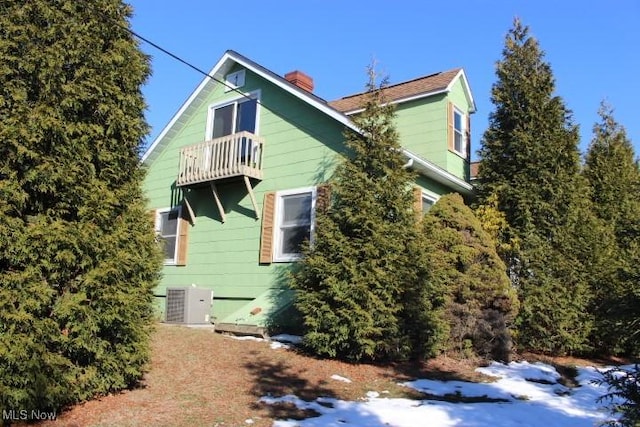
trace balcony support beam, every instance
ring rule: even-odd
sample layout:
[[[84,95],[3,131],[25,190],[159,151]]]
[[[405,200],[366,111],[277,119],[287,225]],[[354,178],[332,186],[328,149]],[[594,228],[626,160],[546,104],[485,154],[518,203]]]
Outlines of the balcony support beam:
[[[253,192],[253,191],[250,180],[248,176],[244,175],[244,181],[249,195],[255,212],[256,218],[256,219],[260,219],[259,209],[258,208],[255,196]]]
[[[195,225],[196,218],[193,210],[190,204],[186,195],[186,194],[183,193],[183,198],[184,204],[188,212],[190,217],[190,221],[192,225]]]
[[[217,207],[221,218],[221,221],[224,223],[226,219],[224,209],[223,207],[215,184],[213,180],[210,183],[211,188],[215,201]]]

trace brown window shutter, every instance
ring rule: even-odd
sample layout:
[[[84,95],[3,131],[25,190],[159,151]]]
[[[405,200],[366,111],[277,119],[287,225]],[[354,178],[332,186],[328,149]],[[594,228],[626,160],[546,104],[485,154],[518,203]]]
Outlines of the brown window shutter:
[[[471,160],[471,125],[470,114],[467,114],[466,117],[466,154],[467,160]]]
[[[157,210],[153,209],[148,211],[149,218],[153,226],[154,231],[156,228],[156,224]]]
[[[183,207],[179,221],[178,229],[179,233],[177,244],[178,246],[176,262],[176,266],[185,266],[187,263],[188,234],[190,223],[187,217],[188,215]]]
[[[275,192],[267,192],[264,197],[262,223],[260,246],[259,263],[272,263],[273,245],[274,224],[275,210]]]
[[[326,213],[330,206],[331,202],[331,188],[329,183],[323,183],[317,187],[316,192],[316,212]]]
[[[421,219],[423,215],[422,208],[422,189],[419,187],[415,186],[413,189],[413,207],[414,211],[416,214],[416,219],[419,220]]]
[[[452,102],[448,102],[447,107],[447,137],[448,149],[452,151],[454,150],[454,107]]]

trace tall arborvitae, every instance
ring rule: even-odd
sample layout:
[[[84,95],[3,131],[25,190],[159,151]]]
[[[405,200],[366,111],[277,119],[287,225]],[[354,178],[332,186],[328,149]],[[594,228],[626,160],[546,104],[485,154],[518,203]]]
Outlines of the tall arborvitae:
[[[615,277],[596,290],[597,294],[595,310],[597,323],[595,342],[601,351],[622,352],[637,356],[640,351],[640,325],[637,321],[640,317],[640,171],[636,162],[635,153],[623,127],[615,121],[611,107],[603,103],[599,111],[601,121],[594,126],[592,139],[586,158],[584,174],[589,183],[594,210],[599,218],[611,227],[615,240],[615,254],[609,258],[609,263],[616,268]]]
[[[403,167],[405,161],[401,153],[398,135],[394,125],[394,113],[392,105],[384,105],[381,87],[376,86],[374,71],[370,68],[366,109],[353,120],[362,133],[345,132],[346,145],[350,151],[346,159],[340,163],[330,181],[331,201],[329,208],[318,212],[314,239],[293,277],[292,286],[298,291],[296,304],[304,319],[304,344],[309,351],[324,357],[334,357],[353,361],[394,359],[415,353],[421,355],[430,353],[429,348],[416,349],[415,340],[429,341],[429,331],[437,322],[428,315],[407,321],[403,301],[412,295],[412,304],[430,304],[429,289],[425,276],[417,266],[422,262],[418,233],[412,208],[412,173]],[[424,323],[420,334],[407,332],[410,322]]]
[[[31,1],[3,1],[0,10],[0,248],[0,409],[45,410],[134,385],[142,376],[149,354],[148,344],[152,318],[152,293],[161,263],[141,189],[142,172],[139,163],[139,151],[147,130],[143,116],[144,104],[140,89],[149,72],[148,62],[127,30],[130,8],[119,0],[96,0],[88,3],[71,0],[35,0]]]
[[[490,125],[484,135],[479,153],[481,162],[478,184],[479,204],[492,204],[497,198],[497,209],[503,213],[508,225],[508,233],[503,235],[508,241],[499,242],[499,247],[510,246],[508,253],[502,253],[514,283],[518,289],[522,307],[519,323],[519,343],[522,347],[551,352],[563,352],[581,350],[585,344],[590,325],[588,308],[589,294],[585,276],[579,273],[583,267],[576,253],[566,253],[574,236],[576,219],[581,201],[579,175],[578,128],[572,124],[569,111],[560,97],[554,95],[555,84],[551,69],[535,38],[530,36],[528,28],[516,19],[506,38],[502,58],[497,64],[497,82],[493,85],[491,99],[496,109],[490,114]]]
[[[451,194],[443,197],[429,211],[423,221],[423,233],[428,242],[427,248],[430,270],[430,280],[433,285],[442,288],[446,294],[445,317],[449,331],[446,349],[464,356],[477,355],[488,359],[509,361],[512,339],[510,330],[518,310],[518,299],[506,273],[504,264],[497,253],[494,240],[482,227],[480,222],[458,194]]]

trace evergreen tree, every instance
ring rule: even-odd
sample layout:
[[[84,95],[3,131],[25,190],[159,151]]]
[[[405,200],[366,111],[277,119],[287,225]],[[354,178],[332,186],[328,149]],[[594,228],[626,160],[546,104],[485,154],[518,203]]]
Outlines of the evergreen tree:
[[[382,93],[383,84],[376,87],[375,72],[370,67],[365,110],[353,120],[362,133],[347,131],[345,135],[349,156],[340,163],[330,181],[331,201],[329,209],[318,211],[315,238],[293,276],[292,287],[297,290],[296,306],[303,316],[305,328],[304,343],[308,350],[323,357],[334,357],[352,361],[367,360],[387,360],[430,353],[430,332],[437,322],[429,315],[430,289],[422,269],[416,267],[423,260],[412,205],[412,173],[405,168],[394,123],[393,106],[384,104]],[[428,313],[408,320],[408,313],[425,312],[403,304],[412,297],[412,305],[423,303]],[[424,323],[420,333],[415,328],[415,323]]]
[[[484,135],[479,153],[481,161],[478,188],[478,204],[487,205],[496,197],[498,210],[503,213],[509,227],[498,247],[514,247],[512,243],[517,241],[517,251],[501,252],[514,283],[518,287],[522,308],[519,320],[519,343],[524,347],[556,353],[583,350],[591,323],[588,311],[589,289],[579,251],[573,249],[573,243],[583,236],[574,234],[585,230],[579,226],[580,216],[589,215],[589,210],[582,208],[583,189],[579,175],[578,128],[572,124],[570,111],[566,108],[562,99],[554,94],[555,84],[550,65],[544,61],[544,55],[535,38],[529,36],[529,29],[516,19],[506,38],[502,58],[497,64],[497,81],[492,88],[491,97],[495,109],[490,115],[490,125]]]
[[[599,111],[601,121],[594,126],[593,131],[594,135],[587,153],[584,174],[589,183],[592,202],[597,216],[610,227],[615,243],[614,253],[609,257],[608,262],[616,270],[613,278],[597,290],[594,310],[597,315],[597,327],[595,341],[602,351],[627,352],[634,356],[640,353],[640,339],[637,320],[640,316],[640,174],[632,145],[626,135],[625,129],[614,119],[612,108],[603,103]]]
[[[0,10],[0,217],[0,409],[57,409],[65,404],[132,386],[140,379],[149,356],[148,344],[152,318],[152,289],[157,282],[161,260],[141,190],[143,172],[139,164],[139,151],[147,128],[142,114],[145,107],[140,89],[148,74],[148,62],[127,30],[130,8],[118,0],[96,0],[88,3],[69,0],[38,0],[30,1],[3,1]]]
[[[423,221],[423,232],[428,242],[428,253],[432,286],[447,290],[446,319],[449,329],[447,348],[463,356],[476,355],[487,358],[508,361],[511,349],[511,334],[509,329],[518,310],[518,298],[505,271],[505,266],[497,253],[494,240],[482,227],[480,222],[458,194],[451,194],[443,197],[430,209]]]

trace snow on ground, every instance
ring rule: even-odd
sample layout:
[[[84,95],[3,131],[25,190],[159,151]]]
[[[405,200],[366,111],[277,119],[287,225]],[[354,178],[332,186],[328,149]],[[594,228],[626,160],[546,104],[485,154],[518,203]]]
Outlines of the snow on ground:
[[[572,427],[597,426],[612,417],[603,406],[595,401],[607,392],[606,385],[597,385],[592,381],[601,379],[598,369],[591,367],[579,368],[576,380],[581,386],[574,388],[569,388],[559,383],[560,375],[552,366],[541,363],[516,362],[506,365],[495,362],[487,367],[476,369],[480,373],[497,378],[493,383],[478,383],[459,381],[442,381],[421,379],[400,383],[437,399],[446,396],[479,400],[479,403],[454,403],[430,399],[419,400],[379,397],[389,391],[368,391],[364,397],[357,401],[345,401],[327,397],[319,397],[314,401],[308,402],[292,395],[280,397],[263,397],[259,400],[269,405],[287,401],[302,409],[314,409],[321,416],[300,420],[283,420],[274,422],[274,427],[342,427],[346,426],[389,427],[413,427],[418,426],[441,427],[457,426],[472,427],[521,427]],[[301,342],[300,336],[281,334],[270,338],[270,345],[272,349],[288,348]],[[243,340],[266,341],[252,336],[229,336],[234,339]],[[351,382],[350,379],[335,374],[330,377],[338,381]]]
[[[350,383],[353,381],[345,377],[335,374],[334,374],[330,377],[335,380],[344,382],[349,383]]]
[[[345,401],[324,397],[308,402],[292,395],[277,398],[264,396],[259,400],[268,404],[288,401],[301,409],[314,409],[320,416],[299,421],[293,420],[275,421],[274,427],[388,426],[401,427],[428,426],[432,427],[451,426],[477,427],[482,426],[511,427],[519,426],[535,427],[596,426],[610,417],[605,408],[595,401],[606,392],[606,385],[596,385],[592,381],[602,378],[595,368],[578,368],[577,380],[581,386],[574,388],[567,388],[557,382],[560,376],[552,366],[540,363],[515,362],[506,365],[493,362],[490,366],[476,370],[497,379],[491,383],[476,383],[460,381],[441,381],[420,379],[400,384],[437,397],[451,395],[458,397],[493,399],[500,401],[473,403],[451,403],[440,400],[417,400],[398,398],[381,398],[379,392],[371,391],[361,401]]]
[[[302,337],[294,335],[284,334],[274,336],[270,337],[270,347],[273,349],[278,349],[282,348],[287,349],[291,347],[290,343],[294,345],[301,343]],[[259,342],[268,340],[254,336],[249,336],[225,335],[229,338],[237,340],[253,341],[257,341]]]

